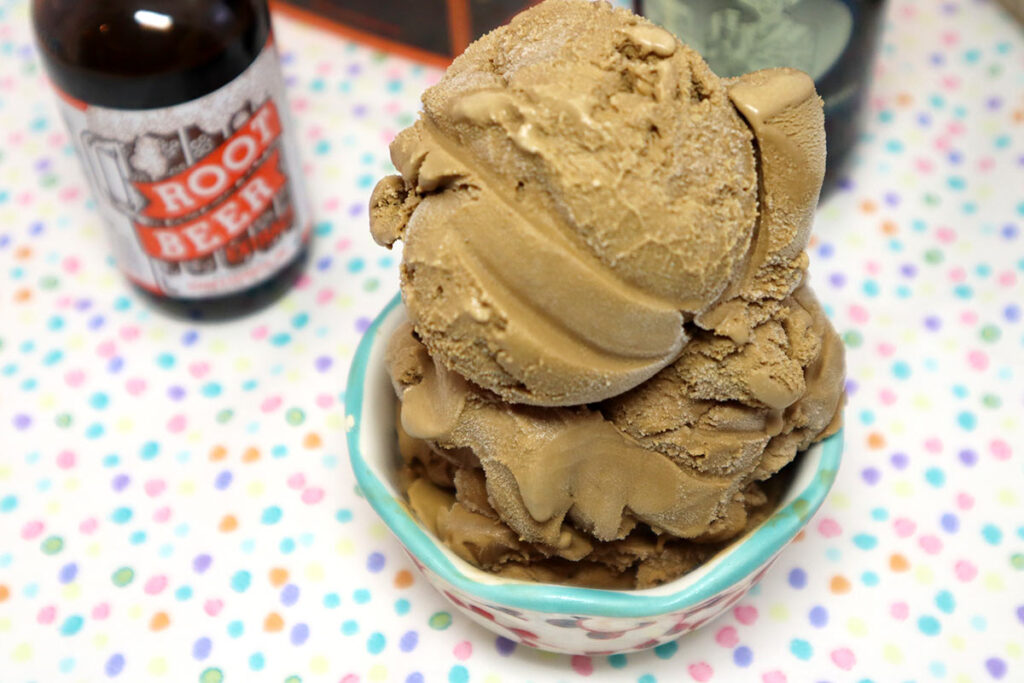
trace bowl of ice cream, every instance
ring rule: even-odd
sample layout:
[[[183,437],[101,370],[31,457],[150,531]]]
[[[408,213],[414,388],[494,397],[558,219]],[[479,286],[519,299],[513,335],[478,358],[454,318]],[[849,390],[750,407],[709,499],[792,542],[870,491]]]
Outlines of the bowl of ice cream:
[[[680,577],[652,588],[634,589],[590,588],[507,577],[483,570],[459,556],[424,523],[408,503],[400,476],[403,464],[398,443],[395,393],[386,363],[388,340],[407,320],[400,298],[396,296],[369,327],[355,355],[346,389],[347,437],[352,466],[362,494],[402,545],[424,577],[462,613],[493,632],[526,645],[557,652],[592,655],[626,652],[653,647],[699,628],[737,602],[758,581],[819,508],[833,484],[842,453],[842,431],[804,450],[789,466],[792,473],[771,514],[720,549],[704,563]]]
[[[630,12],[583,0],[546,0],[469,46],[424,97],[421,115],[390,144],[396,174],[379,181],[370,200],[370,233],[384,247],[402,240],[401,293],[370,328],[353,363],[347,396],[350,455],[363,491],[431,582],[473,619],[527,645],[566,652],[596,654],[650,647],[701,625],[741,597],[819,506],[839,465],[844,365],[842,343],[808,283],[807,244],[823,176],[825,145],[822,106],[809,75],[789,69],[771,69],[723,81],[672,35]]]

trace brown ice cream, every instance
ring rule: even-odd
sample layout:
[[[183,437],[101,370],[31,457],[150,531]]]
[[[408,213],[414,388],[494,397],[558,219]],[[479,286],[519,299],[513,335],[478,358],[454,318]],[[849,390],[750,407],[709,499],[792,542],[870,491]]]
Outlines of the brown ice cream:
[[[401,404],[400,441],[411,506],[463,558],[501,573],[586,583],[651,585],[686,572],[769,510],[775,499],[761,485],[805,447],[835,430],[842,399],[843,348],[804,281],[810,225],[825,167],[822,106],[807,75],[781,68],[722,82],[689,47],[632,13],[584,0],[548,0],[471,45],[424,98],[423,114],[391,144],[392,158],[401,175],[382,179],[371,198],[371,231],[383,246],[403,239],[402,292],[410,323],[392,338],[387,361]]]

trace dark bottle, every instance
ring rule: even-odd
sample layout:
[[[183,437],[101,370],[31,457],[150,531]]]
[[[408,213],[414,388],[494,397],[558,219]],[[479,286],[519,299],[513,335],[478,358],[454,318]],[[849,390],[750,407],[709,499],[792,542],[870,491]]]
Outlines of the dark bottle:
[[[281,293],[302,269],[311,226],[302,186],[302,171],[288,116],[283,82],[265,0],[32,0],[32,16],[40,57],[58,94],[60,108],[91,183],[120,268],[131,281],[172,310],[188,311],[197,318],[241,314]]]
[[[811,75],[824,102],[827,151],[826,189],[835,183],[857,141],[884,7],[886,0],[636,0],[636,11],[668,29],[701,54],[715,73],[722,77],[732,77],[760,69],[783,66],[800,69]]]

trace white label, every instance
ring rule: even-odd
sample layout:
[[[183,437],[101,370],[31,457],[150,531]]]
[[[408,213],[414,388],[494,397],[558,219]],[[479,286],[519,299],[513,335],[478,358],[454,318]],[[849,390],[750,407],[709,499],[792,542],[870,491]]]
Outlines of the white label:
[[[94,191],[98,208],[108,227],[115,257],[127,276],[142,287],[166,297],[194,299],[215,297],[243,291],[274,275],[293,260],[308,239],[310,222],[302,184],[302,170],[290,125],[279,62],[274,47],[270,44],[236,80],[197,100],[165,108],[145,110],[120,110],[88,105],[63,97],[59,104]]]

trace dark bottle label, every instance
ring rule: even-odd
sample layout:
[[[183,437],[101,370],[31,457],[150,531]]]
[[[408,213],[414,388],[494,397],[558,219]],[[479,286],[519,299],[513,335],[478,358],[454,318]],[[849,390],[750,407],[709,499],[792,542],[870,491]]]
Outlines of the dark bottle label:
[[[309,219],[300,185],[302,173],[295,143],[289,133],[284,86],[275,49],[269,42],[256,61],[232,82],[196,100],[159,109],[123,110],[92,106],[64,95],[60,106],[93,187],[99,208],[111,235],[115,256],[124,273],[139,285],[159,295],[185,299],[206,299],[244,291],[273,276],[297,257],[308,237]]]

